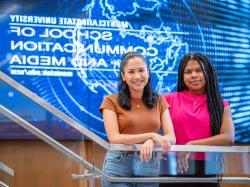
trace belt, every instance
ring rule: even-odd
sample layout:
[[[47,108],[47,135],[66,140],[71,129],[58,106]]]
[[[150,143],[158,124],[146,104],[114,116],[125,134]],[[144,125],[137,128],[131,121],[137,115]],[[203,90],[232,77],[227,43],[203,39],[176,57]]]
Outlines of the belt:
[[[140,151],[121,151],[121,155],[122,154],[125,156],[131,156],[138,155],[139,156],[140,155]],[[152,157],[160,157],[161,156],[161,152],[153,152],[152,155]]]
[[[127,156],[131,156],[138,155],[141,153],[138,151],[121,151],[122,154]]]

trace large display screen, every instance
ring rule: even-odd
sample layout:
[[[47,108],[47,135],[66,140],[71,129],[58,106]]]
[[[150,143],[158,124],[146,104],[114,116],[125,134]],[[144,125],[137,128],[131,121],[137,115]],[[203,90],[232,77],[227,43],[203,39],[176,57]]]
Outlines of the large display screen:
[[[154,89],[162,95],[176,90],[178,63],[183,55],[190,51],[198,51],[207,55],[217,70],[221,91],[224,99],[230,102],[236,131],[236,142],[250,142],[250,20],[250,2],[245,0],[238,1],[230,0],[130,0],[123,1],[111,0],[80,0],[68,1],[64,0],[18,1],[9,0],[0,2],[0,31],[1,41],[0,66],[1,70],[57,108],[97,134],[101,137],[106,138],[102,117],[98,109],[104,97],[108,94],[117,92],[117,84],[119,77],[119,66],[121,58],[127,51],[136,51],[144,55],[150,65]],[[0,102],[5,103],[8,98],[14,100],[16,95],[9,89],[2,89]],[[1,131],[0,137],[6,137],[7,127]],[[46,129],[51,130],[49,119],[42,119],[47,122]],[[26,119],[32,122],[32,115],[28,116],[26,111]],[[17,131],[15,135],[8,138],[19,138]]]

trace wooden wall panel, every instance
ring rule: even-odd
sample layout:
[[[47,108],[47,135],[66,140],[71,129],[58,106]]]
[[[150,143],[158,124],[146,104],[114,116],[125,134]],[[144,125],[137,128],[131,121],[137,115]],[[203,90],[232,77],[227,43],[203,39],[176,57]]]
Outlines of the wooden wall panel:
[[[0,141],[0,160],[4,163],[10,167],[15,170],[15,175],[11,181],[13,187],[72,187],[87,186],[80,180],[74,180],[70,177],[72,173],[83,173],[83,167],[78,165],[75,161],[69,159],[58,151],[52,148],[52,147],[41,141]],[[83,154],[81,147],[83,143],[74,141],[68,141],[62,143],[75,152],[79,154]]]

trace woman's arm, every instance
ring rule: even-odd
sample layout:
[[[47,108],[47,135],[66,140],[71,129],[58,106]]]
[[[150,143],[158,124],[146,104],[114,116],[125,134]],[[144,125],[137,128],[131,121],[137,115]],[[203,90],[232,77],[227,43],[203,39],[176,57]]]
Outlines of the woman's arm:
[[[234,142],[234,135],[235,137],[234,127],[230,106],[228,106],[224,108],[224,112],[222,120],[222,126],[221,124],[220,134],[208,138],[192,141],[191,141],[186,144],[193,145],[225,145],[223,146],[232,145]]]
[[[162,128],[163,133],[166,140],[170,141],[171,144],[175,144],[176,142],[176,138],[175,136],[172,122],[169,111],[167,108],[162,114],[161,116]]]
[[[120,135],[118,122],[117,115],[115,112],[108,109],[104,109],[103,112],[103,116],[105,128],[108,138],[110,143],[119,144],[132,144],[143,143],[147,140],[149,139],[153,139],[154,141],[159,142],[160,135],[156,134],[158,133],[151,132],[153,133],[134,134],[121,134]]]

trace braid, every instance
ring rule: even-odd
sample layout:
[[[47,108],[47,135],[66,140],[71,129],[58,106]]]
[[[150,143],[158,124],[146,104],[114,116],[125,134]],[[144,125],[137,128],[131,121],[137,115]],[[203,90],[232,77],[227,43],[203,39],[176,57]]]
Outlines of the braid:
[[[209,68],[210,69],[208,74],[207,88],[208,104],[208,108],[210,115],[211,125],[211,129],[212,135],[215,135],[220,133],[221,124],[222,122],[223,110],[224,110],[222,98],[218,87],[217,77],[214,69],[211,65]]]

